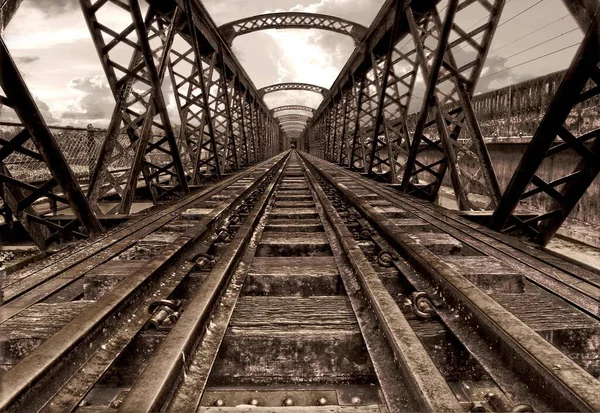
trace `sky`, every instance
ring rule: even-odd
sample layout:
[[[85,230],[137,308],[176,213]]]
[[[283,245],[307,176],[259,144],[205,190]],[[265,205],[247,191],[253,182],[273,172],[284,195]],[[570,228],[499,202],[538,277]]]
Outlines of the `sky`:
[[[77,0],[25,0],[2,35],[41,111],[49,125],[106,127],[115,104]],[[583,36],[560,0],[508,0],[506,5],[483,72],[476,93],[484,92],[567,68],[581,40]],[[354,42],[350,37],[322,30],[289,29],[256,32],[235,38],[232,49],[257,88],[280,82],[306,82],[329,88],[354,50]],[[217,26],[247,16],[280,11],[296,11],[329,14],[369,26],[385,0],[203,0]],[[269,93],[264,99],[269,107],[287,104],[300,104],[317,107],[322,99],[318,94],[301,91]],[[468,28],[477,23],[481,16],[474,12],[460,17]],[[4,107],[0,114],[0,120],[17,121],[16,115]],[[175,103],[172,94],[167,93],[168,108],[175,117]],[[417,105],[411,104],[411,112],[419,109]],[[422,89],[423,81],[419,79],[416,86]],[[563,48],[562,52],[552,53]]]

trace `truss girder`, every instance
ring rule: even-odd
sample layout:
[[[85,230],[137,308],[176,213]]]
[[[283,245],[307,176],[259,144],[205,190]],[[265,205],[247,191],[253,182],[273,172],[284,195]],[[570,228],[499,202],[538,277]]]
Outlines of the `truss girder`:
[[[310,118],[311,120],[311,116],[299,114],[287,114],[275,118],[277,121],[281,123],[289,121],[294,121],[307,122]]]
[[[449,170],[454,192],[461,210],[478,209],[492,209],[497,205],[501,192],[471,101],[472,95],[478,80],[505,2],[501,0],[492,1],[468,1],[450,2],[443,23],[436,9],[432,11],[428,18],[417,23],[410,9],[406,11],[413,40],[427,33],[436,39],[437,45],[436,50],[428,49],[424,43],[416,42],[419,62],[428,86],[415,131],[410,154],[401,185],[406,192],[432,200],[436,198],[447,170]],[[474,28],[462,28],[455,16],[462,13],[469,13],[471,8],[483,9],[487,15]],[[459,53],[464,56],[472,53],[472,57],[458,65],[453,54]],[[475,197],[488,200],[485,205],[479,205],[474,201]],[[431,152],[439,155],[431,160]]]
[[[572,8],[574,1],[566,4],[575,14],[576,20],[586,35],[542,119],[493,215],[491,225],[493,229],[504,232],[523,231],[541,244],[548,243],[583,196],[600,171],[600,128],[578,134],[577,128],[569,119],[573,113],[580,111],[591,111],[596,116],[598,98],[600,91],[600,22],[596,13],[598,4],[590,4],[591,9]],[[564,155],[566,151],[576,155],[579,159],[572,172],[564,176],[546,177],[543,168],[557,156]],[[516,211],[519,206],[527,208],[528,202],[534,202],[544,205],[549,205],[547,209],[525,219],[518,216]]]
[[[3,201],[1,212],[9,226],[13,218],[18,219],[36,244],[43,249],[53,242],[58,241],[62,238],[81,238],[104,231],[91,206],[77,182],[75,176],[57,142],[42,116],[14,61],[3,40],[0,37],[0,85],[4,94],[0,99],[1,104],[14,110],[24,126],[23,130],[9,139],[0,139],[0,196]],[[22,161],[32,161],[38,165],[39,169],[34,176],[16,175],[11,170],[11,163],[5,162],[11,159]],[[62,207],[69,207],[76,218],[66,225],[62,226],[50,221],[46,215],[50,212],[56,212],[59,202]],[[19,2],[5,2],[0,5],[2,30],[18,8]],[[47,201],[50,205],[50,211],[44,211],[42,207]]]
[[[286,111],[304,111],[308,112],[312,114],[314,113],[315,109],[307,106],[299,105],[284,105],[271,109],[271,111],[274,115],[279,112]]]
[[[270,13],[248,17],[222,25],[219,29],[221,33],[228,43],[231,44],[235,37],[257,31],[272,29],[292,29],[296,28],[305,29],[318,29],[331,31],[350,36],[354,39],[355,43],[360,43],[368,29],[361,25],[338,17],[321,14],[297,12],[280,12],[278,13]]]
[[[494,208],[500,196],[500,189],[470,100],[481,71],[504,4],[504,0],[451,0],[447,5],[444,20],[439,16],[435,7],[426,10],[407,1],[399,0],[387,4],[376,18],[363,43],[334,84],[316,113],[310,128],[320,123],[320,117],[330,116],[330,110],[344,99],[339,91],[355,89],[356,112],[350,107],[350,120],[342,123],[346,128],[343,139],[333,141],[333,135],[314,136],[311,141],[325,140],[325,148],[334,143],[347,142],[347,158],[340,152],[339,161],[382,181],[401,185],[409,193],[432,200],[436,197],[448,170],[461,209]],[[424,84],[431,83],[430,98],[424,98],[419,118],[423,118],[414,131],[406,122],[418,75],[424,76]],[[472,30],[460,27],[466,19],[454,19],[456,14],[470,15],[475,11],[486,15]],[[469,61],[457,64],[454,54],[464,50]],[[474,199],[487,198],[488,202],[484,205],[475,204]],[[330,149],[326,149],[324,155],[329,156]],[[432,70],[435,63],[440,69]],[[441,36],[446,26],[446,35]],[[383,34],[382,26],[387,28]]]
[[[285,83],[281,83],[267,86],[258,90],[262,97],[266,94],[274,92],[290,90],[296,90],[314,92],[319,94],[324,95],[328,92],[328,89],[312,84],[292,82]]]
[[[98,160],[90,179],[88,197],[93,204],[111,189],[122,198],[119,204],[112,212],[129,213],[138,184],[140,171],[155,203],[162,198],[172,193],[184,194],[188,192],[187,180],[174,131],[168,114],[162,86],[167,67],[167,58],[179,20],[180,12],[177,8],[168,15],[161,15],[151,6],[143,19],[140,6],[137,0],[131,0],[126,3],[114,0],[93,3],[89,0],[79,0],[116,103],[106,137]],[[117,19],[108,19],[106,12],[119,15],[124,20],[116,24]],[[125,63],[121,57],[125,54],[129,55],[129,63]]]

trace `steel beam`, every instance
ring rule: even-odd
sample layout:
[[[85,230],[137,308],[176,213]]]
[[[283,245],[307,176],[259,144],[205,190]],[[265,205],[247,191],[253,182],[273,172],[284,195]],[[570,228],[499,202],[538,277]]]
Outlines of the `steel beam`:
[[[314,13],[292,12],[280,12],[276,13],[268,13],[244,18],[224,24],[219,29],[226,41],[231,45],[234,39],[238,36],[262,30],[277,29],[318,29],[331,31],[352,37],[356,43],[360,43],[368,29],[360,24],[353,22],[334,16]]]
[[[25,127],[23,131],[15,136],[9,141],[0,141],[0,185],[3,185],[3,199],[13,215],[21,222],[37,245],[42,249],[62,235],[77,237],[96,234],[103,231],[102,227],[80,187],[57,142],[42,116],[2,38],[0,38],[0,85],[5,94],[2,100],[3,104],[13,109]],[[47,169],[52,177],[37,187],[11,176],[9,169],[4,165],[4,161],[11,153],[18,153],[40,161]],[[77,221],[64,227],[59,226],[45,219],[33,206],[34,202],[45,198],[62,202],[72,209]],[[38,153],[26,149],[25,145],[30,139]],[[58,188],[59,194],[53,192]]]
[[[492,218],[491,227],[497,231],[510,232],[516,230],[522,230],[543,245],[549,242],[579,201],[600,171],[600,128],[577,136],[577,132],[568,124],[567,120],[572,111],[579,105],[585,108],[587,102],[596,102],[600,92],[600,71],[598,67],[600,60],[600,23],[597,15],[586,24],[585,17],[592,13],[581,13],[576,17],[582,28],[588,27],[586,35],[523,156]],[[580,159],[572,173],[548,181],[543,177],[541,167],[543,162],[565,151],[570,151],[578,155]],[[515,215],[515,211],[521,202],[532,197],[549,201],[549,208],[531,218],[524,220]],[[591,103],[592,110],[596,110],[595,103]]]
[[[141,171],[155,203],[161,198],[176,191],[182,194],[187,193],[187,182],[176,138],[167,115],[165,102],[160,88],[166,69],[166,61],[177,18],[177,9],[166,15],[159,15],[151,6],[145,19],[134,9],[140,9],[137,3],[118,3],[130,16],[130,24],[118,29],[108,27],[115,22],[99,21],[99,15],[106,19],[105,8],[114,7],[113,3],[99,2],[92,5],[90,0],[80,0],[81,7],[116,102],[111,122],[96,165],[90,179],[88,196],[92,204],[112,187],[122,198],[117,210],[123,213],[129,210],[137,184],[138,175]],[[125,50],[130,51],[130,62],[127,67],[119,63]],[[161,42],[158,48],[151,50],[149,42],[157,39]],[[152,127],[163,132],[164,136],[151,137]],[[133,163],[134,168],[127,168],[125,173],[113,172]],[[171,179],[164,185],[158,176],[167,176]],[[136,41],[128,39],[132,33],[138,34]],[[153,56],[159,61],[159,69],[154,65]],[[115,51],[118,45],[122,49],[118,55]],[[103,185],[104,180],[109,182],[108,186]],[[144,49],[149,53],[144,55]],[[156,114],[159,119],[153,119]]]
[[[324,96],[328,91],[328,89],[315,85],[311,84],[294,82],[289,82],[287,83],[281,83],[267,86],[260,89],[259,90],[260,95],[263,96],[266,94],[275,92],[279,91],[294,90],[308,91],[318,93]]]

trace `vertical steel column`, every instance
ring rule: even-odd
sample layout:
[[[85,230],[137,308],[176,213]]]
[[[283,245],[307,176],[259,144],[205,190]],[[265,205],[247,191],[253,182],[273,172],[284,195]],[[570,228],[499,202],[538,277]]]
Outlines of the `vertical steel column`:
[[[356,165],[356,156],[357,144],[359,139],[361,110],[363,102],[364,91],[363,91],[367,69],[364,69],[361,75],[360,81],[358,85],[358,95],[354,128],[352,140],[352,145],[350,158],[349,163],[349,168],[353,169],[357,168]],[[361,147],[361,164],[359,168],[363,167],[365,163],[362,154],[362,143],[360,143]],[[354,77],[352,80],[354,81]]]
[[[10,107],[14,110],[26,129],[26,130],[9,141],[0,142],[0,163],[13,151],[24,152],[23,146],[29,137],[37,149],[39,158],[47,167],[52,176],[50,181],[38,188],[27,185],[11,178],[8,170],[3,167],[0,178],[0,186],[4,181],[4,201],[12,211],[13,215],[22,222],[28,231],[32,230],[41,235],[32,237],[38,246],[44,249],[51,236],[49,229],[68,232],[68,230],[47,221],[36,213],[31,206],[34,201],[43,196],[48,196],[66,203],[72,209],[84,232],[90,235],[102,232],[103,228],[78,184],[75,177],[53,135],[44,120],[35,102],[17,68],[2,38],[0,38],[0,84],[6,96],[2,103]],[[60,187],[63,197],[54,197],[51,190],[56,186]],[[33,230],[37,223],[43,225],[46,229]],[[7,195],[11,196],[17,203],[10,202]],[[24,194],[23,189],[30,191],[29,195]]]
[[[600,171],[600,128],[576,137],[568,128],[567,119],[576,106],[591,102],[594,107],[600,92],[600,27],[598,15],[587,25],[582,13],[579,18],[580,26],[590,25],[585,37],[524,154],[511,180],[492,217],[491,226],[494,230],[508,232],[520,228],[532,236],[536,241],[542,244],[548,243],[579,201]],[[581,158],[571,174],[553,180],[548,182],[541,177],[541,165],[544,160],[566,150],[572,150]],[[529,197],[546,195],[550,202],[549,210],[526,220],[514,216],[515,210],[521,201]],[[562,143],[554,143],[557,136],[561,139]],[[531,183],[531,189],[527,190]]]
[[[136,151],[134,160],[119,208],[119,213],[129,214],[137,186],[137,180],[142,168],[148,144],[151,136],[154,114],[159,114],[172,157],[177,179],[184,194],[188,194],[189,190],[175,135],[168,115],[167,106],[162,93],[162,80],[166,71],[166,66],[174,35],[173,22],[166,41],[163,47],[163,54],[160,59],[158,71],[154,63],[153,52],[149,42],[147,30],[144,23],[138,0],[128,0],[132,18],[138,38],[138,42],[145,61],[147,72],[152,90],[151,97],[154,107],[148,110]],[[163,172],[168,172],[167,167],[162,167]]]
[[[350,97],[352,90],[351,88],[346,90],[345,96],[341,90],[340,92],[342,95],[344,110],[343,114],[342,127],[341,139],[339,160],[338,163],[340,165],[344,165],[345,157],[347,160],[347,141],[346,134],[347,130],[347,126],[348,118],[347,119],[348,111],[348,107],[350,103]]]
[[[442,144],[447,157],[451,174],[451,178],[460,209],[462,210],[470,207],[470,202],[460,180],[454,148],[442,114],[439,108],[440,104],[435,93],[435,89],[438,82],[439,73],[442,66],[458,5],[458,0],[449,0],[446,16],[431,69],[427,66],[427,57],[423,48],[415,21],[411,9],[407,9],[406,14],[411,34],[415,42],[418,56],[421,63],[421,68],[423,75],[427,80],[426,90],[414,135],[410,152],[406,167],[402,185],[406,190],[409,186],[411,174],[415,167],[415,163],[422,137],[422,133],[430,111],[433,112]],[[436,183],[441,184],[441,176]]]
[[[373,129],[371,155],[369,161],[368,172],[368,176],[372,176],[374,163],[379,147],[379,137],[381,125],[385,122],[383,112],[386,96],[388,84],[389,74],[391,70],[392,53],[394,49],[394,44],[398,35],[398,25],[403,12],[404,0],[396,0],[395,11],[395,15],[388,47],[386,53],[384,66],[381,83],[377,82],[377,63],[372,53],[372,63],[375,76],[376,85],[379,89],[379,96],[377,104],[377,108],[375,118],[375,124]],[[392,144],[388,135],[387,127],[384,126],[384,135],[386,142],[382,145],[388,147],[388,166],[390,169],[390,178],[392,183],[395,183],[396,177]]]

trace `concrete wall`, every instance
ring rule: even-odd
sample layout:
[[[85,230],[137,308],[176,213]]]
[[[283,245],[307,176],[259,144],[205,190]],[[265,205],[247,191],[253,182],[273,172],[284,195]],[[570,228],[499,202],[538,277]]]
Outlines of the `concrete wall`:
[[[532,136],[535,132],[565,73],[561,71],[497,90],[475,96],[473,100],[473,105],[497,174],[502,190],[506,188]],[[576,136],[600,128],[600,98],[597,96],[576,106],[572,111],[565,124],[566,128]],[[581,158],[571,149],[545,160],[537,174],[545,180],[549,181],[571,174]],[[569,217],[600,225],[600,178],[597,178]],[[547,196],[530,198],[530,207],[547,210],[550,206],[550,201]],[[445,184],[452,185],[446,174]],[[425,154],[426,158],[433,159]]]

